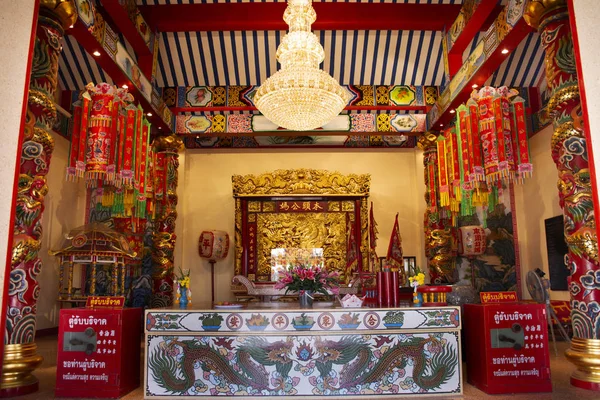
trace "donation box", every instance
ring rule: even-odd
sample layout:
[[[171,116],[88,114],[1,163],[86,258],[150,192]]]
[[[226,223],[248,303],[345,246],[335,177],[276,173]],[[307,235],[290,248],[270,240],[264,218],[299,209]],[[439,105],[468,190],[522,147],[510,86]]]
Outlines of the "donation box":
[[[545,305],[541,304],[514,303],[478,304],[465,304],[464,309],[464,339],[467,364],[467,381],[488,394],[510,393],[551,392],[550,364],[548,348],[547,321]]]
[[[117,398],[140,386],[140,360],[142,308],[114,309],[73,308],[60,310],[58,350],[56,376],[56,397],[99,398]]]

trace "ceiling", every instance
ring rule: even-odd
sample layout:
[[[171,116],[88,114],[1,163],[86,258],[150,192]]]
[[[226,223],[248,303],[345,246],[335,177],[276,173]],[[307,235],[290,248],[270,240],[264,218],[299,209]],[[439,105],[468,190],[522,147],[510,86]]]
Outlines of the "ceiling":
[[[369,85],[400,85],[404,84],[441,86],[444,82],[442,59],[442,30],[398,30],[356,29],[352,30],[314,30],[325,50],[326,57],[322,67],[342,84]],[[160,35],[157,80],[158,87],[208,85],[259,85],[269,76],[277,70],[275,51],[286,31],[282,30],[220,31],[199,31],[165,32]],[[536,86],[543,74],[543,53],[537,33],[530,33],[486,83],[495,86]],[[60,60],[60,70],[59,77],[61,88],[71,90],[81,90],[87,82],[111,81],[110,77],[96,63],[93,57],[86,53],[72,36],[68,36]],[[217,0],[137,0],[143,12],[160,22],[161,5],[179,6],[195,4],[201,12],[202,4],[215,3],[233,8],[236,3],[253,3],[253,1]],[[459,5],[462,1],[446,0],[371,0],[368,5],[379,3],[426,4],[433,9],[430,15],[435,15],[437,5]],[[121,34],[121,40],[135,58],[135,52]],[[481,35],[477,35],[465,52],[464,59]],[[273,22],[280,23],[285,28],[281,13]],[[316,0],[317,20],[314,25],[320,21],[319,5]],[[324,24],[335,25],[337,20],[329,19]],[[421,26],[430,27],[435,23],[425,21]],[[215,24],[234,27],[235,22]],[[201,28],[203,16],[197,15],[198,24]],[[411,18],[405,15],[397,24],[402,27],[402,21]],[[444,20],[454,20],[456,12]],[[360,3],[360,1],[350,0],[345,3]]]
[[[283,20],[284,0],[136,0],[141,12],[151,29],[158,32],[158,62],[154,84],[157,88],[195,86],[259,85],[279,68],[274,54],[287,28]],[[372,0],[316,1],[312,2],[318,16],[312,28],[324,48],[326,57],[322,67],[343,85],[386,85],[445,86],[442,43],[444,29],[449,29],[459,13],[463,2],[459,0]],[[531,31],[487,79],[486,84],[496,86],[536,87],[544,78],[543,53],[538,34]],[[89,82],[106,82],[119,85],[98,64],[74,36],[67,35],[59,62],[59,85],[64,90],[81,90]],[[481,32],[472,35],[471,42],[464,50],[462,60],[466,59],[506,1],[482,0],[496,3],[496,7],[481,28]],[[120,32],[119,38],[135,61],[138,55]],[[110,23],[114,31],[121,31],[116,24]]]

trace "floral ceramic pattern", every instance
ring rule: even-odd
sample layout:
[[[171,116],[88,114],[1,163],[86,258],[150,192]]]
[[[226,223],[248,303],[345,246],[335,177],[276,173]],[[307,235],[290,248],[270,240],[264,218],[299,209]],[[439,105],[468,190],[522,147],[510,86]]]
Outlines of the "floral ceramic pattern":
[[[145,386],[146,398],[157,396],[288,396],[295,395],[319,398],[326,396],[346,396],[368,394],[391,397],[406,394],[449,394],[462,392],[458,332],[442,333],[397,334],[381,335],[361,335],[329,334],[325,336],[241,336],[224,337],[206,336],[147,336],[147,378]]]
[[[223,310],[213,311],[196,311],[184,312],[180,310],[171,312],[163,310],[158,311],[148,310],[146,317],[146,331],[151,332],[163,331],[182,332],[190,332],[206,330],[201,318],[206,315],[226,322],[218,324],[218,332],[251,332],[255,331],[274,332],[290,332],[297,331],[300,319],[305,319],[311,322],[303,325],[300,329],[309,329],[318,327],[322,330],[335,331],[357,330],[361,331],[384,330],[393,328],[412,329],[423,329],[432,327],[456,329],[460,327],[460,313],[457,307],[432,307],[423,309],[408,308],[398,309],[376,309],[366,308],[354,310],[350,313],[343,309],[331,309],[327,311],[309,310],[291,310],[286,312],[239,310],[232,312]],[[346,323],[347,320],[353,320],[353,323]]]

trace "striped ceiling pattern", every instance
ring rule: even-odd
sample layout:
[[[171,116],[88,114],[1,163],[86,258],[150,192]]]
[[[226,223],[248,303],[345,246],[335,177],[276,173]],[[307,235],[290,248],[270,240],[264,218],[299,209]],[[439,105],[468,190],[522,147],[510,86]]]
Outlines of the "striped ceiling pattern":
[[[161,87],[207,85],[259,85],[277,70],[276,50],[286,31],[223,31],[217,32],[168,32],[159,34],[159,50],[157,76],[157,85]],[[442,47],[442,31],[388,31],[358,30],[354,31],[315,31],[325,49],[326,56],[322,68],[343,84],[382,85],[427,85],[442,86],[444,82]],[[525,87],[538,85],[543,75],[543,50],[537,33],[530,33],[485,84],[496,86],[504,85]],[[63,89],[80,90],[89,82],[113,82],[110,78],[72,37],[66,36],[59,62],[59,81]],[[232,2],[236,0],[137,0],[140,5]],[[438,4],[456,4],[462,1],[444,0],[380,0],[386,2]],[[465,59],[484,33],[475,37],[465,51]],[[129,52],[135,57],[133,50],[127,41],[121,37]],[[348,0],[355,3],[363,0]],[[252,0],[238,0],[246,3]]]
[[[232,85],[258,85],[277,70],[276,50],[286,31],[260,31],[248,32],[233,31],[229,32],[162,32],[159,44],[159,69],[157,76],[159,86]],[[322,67],[342,84],[379,85],[401,84],[424,85],[439,85],[443,77],[442,50],[442,32],[424,31],[362,31],[315,31],[325,49],[326,57]]]

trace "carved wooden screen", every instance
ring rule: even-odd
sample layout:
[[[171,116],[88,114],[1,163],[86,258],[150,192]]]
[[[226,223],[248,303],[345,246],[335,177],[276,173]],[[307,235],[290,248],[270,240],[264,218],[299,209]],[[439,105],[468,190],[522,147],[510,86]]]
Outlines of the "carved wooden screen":
[[[236,260],[235,265],[235,274],[244,275],[254,282],[268,282],[271,278],[271,250],[275,248],[323,248],[325,264],[329,270],[337,270],[345,279],[347,241],[350,223],[357,234],[358,271],[368,266],[367,257],[367,198],[369,191],[370,175],[343,175],[326,171],[303,169],[301,170],[278,170],[272,173],[260,175],[233,176],[233,193],[236,198],[235,235]]]

